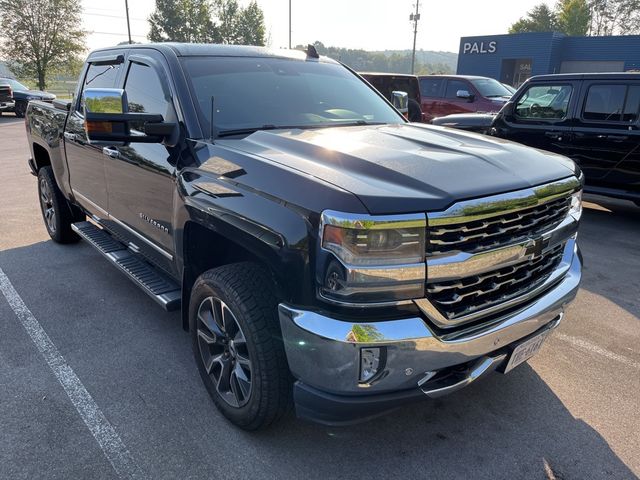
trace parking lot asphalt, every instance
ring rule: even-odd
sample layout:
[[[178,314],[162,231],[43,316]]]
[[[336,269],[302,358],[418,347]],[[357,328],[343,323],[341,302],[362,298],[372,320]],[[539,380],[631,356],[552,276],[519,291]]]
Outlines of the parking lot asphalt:
[[[372,421],[351,427],[331,428],[297,420],[293,414],[268,431],[250,434],[234,428],[218,413],[202,385],[192,357],[188,334],[182,330],[178,313],[166,313],[87,244],[61,246],[49,240],[39,212],[36,181],[27,168],[28,149],[23,121],[8,115],[0,117],[0,269],[43,332],[93,402],[79,404],[37,343],[13,304],[0,294],[0,478],[266,478],[603,479],[634,479],[640,474],[640,209],[631,203],[588,196],[579,238],[585,261],[582,288],[557,331],[549,338],[538,355],[506,375],[495,374],[456,394],[407,406]],[[132,464],[119,472],[104,451],[104,426],[111,428]],[[86,412],[103,415],[97,431],[86,417]]]

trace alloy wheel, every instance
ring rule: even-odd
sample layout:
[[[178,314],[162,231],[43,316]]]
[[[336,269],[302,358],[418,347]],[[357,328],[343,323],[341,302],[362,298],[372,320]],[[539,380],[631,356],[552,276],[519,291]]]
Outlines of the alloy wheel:
[[[53,234],[56,232],[56,215],[55,208],[53,204],[53,196],[48,183],[44,178],[40,178],[40,199],[43,215],[49,231]]]
[[[212,296],[204,299],[198,308],[197,321],[197,335],[199,351],[205,371],[210,377],[220,397],[231,406],[238,408],[246,405],[250,398],[252,390],[252,366],[245,336],[235,316],[228,307],[221,299]]]

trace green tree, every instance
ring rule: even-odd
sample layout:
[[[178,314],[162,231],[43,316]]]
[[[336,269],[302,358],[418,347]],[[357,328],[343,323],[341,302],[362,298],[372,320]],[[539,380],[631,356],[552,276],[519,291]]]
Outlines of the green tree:
[[[541,3],[528,12],[526,17],[520,19],[511,26],[508,33],[542,32],[547,32],[556,31],[558,27],[556,16],[552,9],[545,4]]]
[[[151,42],[162,42],[169,41],[193,43],[215,43],[221,40],[219,29],[212,19],[212,6],[209,0],[156,0],[156,10],[149,16],[150,32],[148,37]]]
[[[255,0],[252,0],[247,7],[243,9],[240,15],[239,30],[240,43],[246,45],[264,46],[266,39],[266,31],[263,12]]]
[[[237,0],[215,0],[215,12],[220,25],[219,29],[222,43],[229,44],[241,44],[240,25],[241,27],[241,16],[242,10],[239,5]]]
[[[82,24],[80,0],[0,0],[0,31],[7,33],[0,42],[0,53],[10,60],[11,67],[20,77],[35,78],[40,89],[46,89],[47,73],[52,66],[68,63],[84,51],[84,40],[86,32],[80,28]]]
[[[636,34],[640,33],[640,0],[590,0],[589,5],[591,17],[591,21],[589,29],[589,34],[593,36],[619,35]]]
[[[557,5],[557,24],[560,31],[571,36],[582,36],[587,35],[591,21],[591,10],[586,0],[560,0]]]

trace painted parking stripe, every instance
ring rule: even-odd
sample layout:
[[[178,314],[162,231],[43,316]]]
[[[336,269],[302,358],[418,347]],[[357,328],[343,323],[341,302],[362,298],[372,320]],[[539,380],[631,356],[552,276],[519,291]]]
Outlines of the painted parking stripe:
[[[588,352],[597,354],[610,360],[615,361],[633,368],[640,370],[640,363],[624,356],[603,348],[586,340],[556,332],[554,336],[555,338],[569,343]]]
[[[49,366],[98,444],[120,478],[143,478],[129,451],[121,439],[75,373],[58,350],[38,321],[25,304],[2,269],[0,267],[0,290],[41,354]]]

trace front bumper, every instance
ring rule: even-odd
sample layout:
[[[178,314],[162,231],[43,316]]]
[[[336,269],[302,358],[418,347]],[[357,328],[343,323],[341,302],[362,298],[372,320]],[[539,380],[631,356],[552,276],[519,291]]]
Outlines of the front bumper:
[[[575,243],[572,249],[569,269],[561,281],[534,301],[519,309],[485,324],[451,332],[440,333],[420,317],[405,318],[393,320],[357,323],[331,318],[312,311],[299,310],[283,304],[279,306],[280,323],[290,368],[297,381],[293,390],[298,416],[328,424],[339,424],[362,420],[389,410],[404,403],[429,396],[439,396],[462,388],[486,373],[503,367],[512,344],[548,328],[555,328],[560,322],[565,307],[576,295],[581,277],[582,260]],[[361,347],[386,347],[386,360],[384,370],[370,384],[359,383]]]
[[[15,102],[11,101],[12,102],[0,102],[0,111],[13,111],[13,110],[15,106]]]

